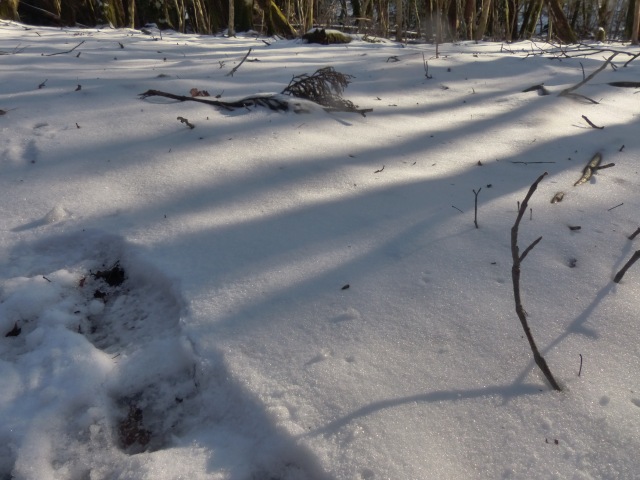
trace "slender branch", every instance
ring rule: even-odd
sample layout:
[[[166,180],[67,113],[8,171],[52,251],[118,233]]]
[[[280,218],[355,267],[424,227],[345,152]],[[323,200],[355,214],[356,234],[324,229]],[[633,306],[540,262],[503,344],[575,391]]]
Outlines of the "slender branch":
[[[541,241],[542,237],[543,236],[540,236],[526,248],[520,256],[519,258],[520,262],[522,262],[528,253]]]
[[[561,389],[551,372],[544,358],[540,353],[535,342],[526,317],[526,313],[522,304],[520,290],[520,284],[521,262],[541,239],[541,237],[534,241],[520,256],[518,244],[518,229],[523,216],[527,208],[528,202],[535,191],[538,185],[547,174],[545,171],[531,186],[524,200],[519,206],[518,215],[514,224],[511,230],[511,248],[513,264],[512,269],[512,278],[516,313],[520,321],[532,351],[536,365],[538,366],[553,389],[560,391]]]
[[[565,96],[570,93],[579,88],[591,80],[599,73],[607,67],[611,62],[618,54],[618,52],[615,52],[597,69],[592,73],[581,81],[575,85],[564,90],[560,92],[559,96]]]
[[[475,200],[474,217],[474,223],[477,230],[479,228],[477,220],[478,200],[478,196],[481,190],[481,188],[479,188],[477,192],[475,191],[477,190],[473,189],[473,192],[475,196]]]
[[[596,153],[591,159],[587,165],[583,170],[583,173],[579,180],[574,183],[574,187],[580,185],[589,181],[592,176],[593,172],[598,168],[602,159],[602,155],[600,153]]]
[[[69,53],[73,52],[73,51],[81,45],[85,43],[85,40],[81,41],[81,42],[71,49],[67,51],[51,53],[52,54],[44,54],[41,56],[48,56],[46,57],[52,56]]]
[[[613,281],[618,284],[622,279],[628,269],[639,259],[640,259],[640,250],[637,250],[632,256],[629,260],[615,276]]]
[[[233,76],[233,75],[247,59],[252,50],[252,48],[249,48],[248,52],[238,65],[231,70],[226,76]]]
[[[598,126],[593,123],[589,118],[584,115],[582,115],[582,117],[592,128],[597,129],[604,129],[604,126]]]
[[[640,234],[640,226],[635,232],[631,234],[628,238],[631,240],[636,239],[634,238]]]

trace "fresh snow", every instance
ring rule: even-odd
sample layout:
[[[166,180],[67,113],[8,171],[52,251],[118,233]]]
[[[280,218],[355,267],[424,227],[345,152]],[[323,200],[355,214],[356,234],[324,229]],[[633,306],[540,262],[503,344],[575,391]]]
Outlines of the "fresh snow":
[[[622,55],[578,91],[599,104],[557,96],[598,68],[610,53],[578,58],[527,55],[549,45],[464,42],[435,46],[363,42],[328,47],[250,35],[231,38],[111,29],[56,29],[1,22],[0,27],[0,403],[0,479],[395,479],[640,479],[640,263],[630,268],[619,285],[611,280],[640,244],[626,238],[640,226],[640,97],[636,89],[612,88],[606,82],[638,80],[640,61]],[[293,77],[328,66],[354,77],[343,96],[372,113],[276,112],[261,107],[227,111],[198,103],[137,96],[151,88],[185,96],[194,87],[226,100],[282,91]],[[523,301],[534,336],[564,391],[553,392],[537,368],[515,313],[511,280],[510,229],[530,185],[546,171],[520,227],[520,250],[543,236],[521,265]],[[597,172],[588,183],[574,187],[588,161],[599,151],[613,167]],[[542,82],[551,95],[522,91]],[[251,55],[232,76],[227,76],[251,47]],[[474,192],[478,190],[478,230],[474,225]],[[600,45],[637,54],[638,47]],[[549,202],[560,191],[566,193],[561,204]],[[193,130],[177,120],[179,115],[196,126]],[[591,128],[581,115],[605,129]]]

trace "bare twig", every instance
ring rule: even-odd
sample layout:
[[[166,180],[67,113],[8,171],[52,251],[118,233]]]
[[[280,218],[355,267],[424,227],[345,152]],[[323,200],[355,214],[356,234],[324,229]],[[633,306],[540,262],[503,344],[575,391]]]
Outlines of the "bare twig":
[[[249,48],[248,52],[238,65],[231,70],[226,76],[233,76],[233,75],[247,59],[252,50],[252,48]]]
[[[538,185],[547,174],[545,171],[531,186],[524,200],[519,206],[518,216],[511,230],[511,248],[513,264],[512,269],[512,278],[516,313],[521,323],[533,354],[535,363],[538,366],[553,389],[560,391],[561,389],[551,372],[544,358],[540,353],[535,342],[526,317],[526,313],[522,304],[520,292],[520,283],[521,263],[530,251],[538,244],[542,237],[537,238],[520,256],[518,244],[518,229],[523,216],[527,208],[528,202],[535,191]]]
[[[597,129],[604,129],[604,126],[598,126],[593,123],[589,118],[584,115],[582,115],[582,117],[592,128]]]
[[[607,211],[610,211],[623,205],[625,204],[623,203],[621,203],[617,205],[608,209]]]
[[[580,358],[580,365],[579,369],[578,376],[581,376],[581,374],[583,363],[583,358],[582,354],[579,354]]]
[[[553,161],[512,161],[509,163],[518,164],[526,164],[524,165],[533,164],[554,164],[557,162]]]
[[[585,183],[591,179],[592,173],[596,170],[600,163],[602,159],[602,155],[600,153],[596,153],[592,158],[584,169],[583,174],[580,178],[574,185],[575,186],[581,185],[581,184]]]
[[[631,240],[636,239],[634,238],[640,234],[640,226],[635,232],[631,234],[628,238]]]
[[[186,124],[190,129],[194,129],[195,127],[195,125],[189,122],[189,120],[183,117],[179,116],[176,118],[182,123]]]
[[[428,62],[425,57],[424,53],[422,54],[423,60],[423,64],[425,71],[425,77],[428,79],[432,79],[432,75],[429,74],[429,71]]]
[[[618,284],[622,279],[628,269],[639,259],[640,259],[640,250],[637,250],[632,256],[629,260],[615,276],[613,281]]]
[[[595,71],[585,78],[580,82],[573,86],[563,90],[560,92],[559,96],[566,96],[579,88],[591,80],[599,73],[607,67],[611,62],[618,54],[618,52],[615,52],[599,67]]]
[[[477,190],[473,189],[473,192],[475,196],[474,216],[474,223],[477,230],[479,228],[477,220],[477,213],[478,207],[477,209],[478,203],[478,196],[481,190],[481,188],[479,188],[477,192],[475,191]]]
[[[52,54],[42,54],[42,56],[48,56],[46,57],[64,54],[73,52],[73,51],[81,45],[85,43],[85,40],[81,41],[81,42],[71,49],[67,51],[51,53]]]

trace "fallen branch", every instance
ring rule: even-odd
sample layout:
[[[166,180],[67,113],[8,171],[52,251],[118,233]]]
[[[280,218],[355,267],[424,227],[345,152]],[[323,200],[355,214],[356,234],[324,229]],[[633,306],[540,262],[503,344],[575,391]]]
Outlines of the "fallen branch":
[[[85,40],[81,41],[81,42],[71,49],[67,51],[61,52],[57,52],[49,54],[42,54],[42,56],[48,56],[46,57],[64,54],[73,52],[73,51],[81,45],[85,43]]]
[[[533,91],[537,91],[539,96],[545,96],[550,94],[550,92],[544,86],[544,84],[538,84],[527,88],[522,91],[524,93]]]
[[[324,107],[325,111],[342,111],[359,113],[364,116],[373,109],[359,109],[350,101],[345,99],[341,96],[353,77],[349,75],[338,72],[332,67],[326,67],[316,71],[312,75],[304,74],[293,77],[289,84],[281,93],[287,95],[291,95],[295,97],[306,99],[316,103]]]
[[[156,90],[149,90],[138,95],[143,99],[152,96],[160,96],[180,101],[194,101],[229,110],[254,106],[264,106],[273,110],[288,111],[291,103],[286,99],[285,95],[308,100],[321,106],[327,112],[347,112],[358,113],[364,116],[374,109],[361,109],[350,101],[342,98],[341,95],[352,77],[336,71],[331,67],[325,67],[310,75],[305,74],[293,77],[288,86],[278,95],[271,94],[250,96],[233,102],[224,101],[196,96],[186,96],[173,94]],[[293,104],[294,113],[308,113],[309,110],[298,104]]]
[[[613,281],[618,284],[622,279],[628,269],[639,259],[640,259],[640,250],[637,250],[632,256],[629,260],[615,276]]]
[[[602,155],[600,153],[596,153],[592,158],[584,169],[583,174],[580,178],[573,186],[577,186],[587,182],[592,177],[592,173],[596,170],[600,163],[602,159]]]
[[[251,96],[235,101],[229,102],[200,97],[193,97],[173,94],[156,90],[148,90],[148,91],[138,95],[143,99],[153,96],[159,96],[180,101],[192,101],[202,103],[232,111],[238,108],[248,108],[252,106],[263,106],[275,110],[288,111],[289,105],[287,101],[278,98],[272,95]]]
[[[608,85],[621,88],[640,88],[640,82],[626,81],[618,81],[616,82],[609,82]]]
[[[238,65],[231,70],[226,76],[233,76],[233,75],[247,59],[252,50],[252,48],[249,48],[248,52]]]
[[[518,215],[514,224],[511,230],[511,248],[513,264],[512,269],[512,278],[516,313],[521,323],[533,354],[535,363],[538,366],[553,389],[561,392],[561,388],[552,374],[544,358],[540,353],[535,342],[526,317],[526,313],[522,305],[520,290],[520,282],[521,264],[524,259],[540,241],[543,237],[539,237],[520,254],[518,244],[518,229],[523,216],[527,208],[528,202],[535,191],[538,185],[547,174],[545,171],[531,186],[524,200],[519,206]]]
[[[572,94],[572,92],[576,90],[591,80],[599,73],[607,67],[611,62],[618,54],[618,52],[615,52],[597,69],[592,73],[580,82],[573,86],[563,90],[560,92],[559,96],[575,96],[579,94]],[[598,103],[595,101],[581,95],[580,96],[594,103]]]
[[[604,126],[598,126],[593,123],[589,118],[584,115],[582,115],[582,117],[592,128],[597,129],[604,129]]]
[[[628,238],[631,240],[636,239],[634,238],[640,234],[640,226],[635,232],[631,234]]]

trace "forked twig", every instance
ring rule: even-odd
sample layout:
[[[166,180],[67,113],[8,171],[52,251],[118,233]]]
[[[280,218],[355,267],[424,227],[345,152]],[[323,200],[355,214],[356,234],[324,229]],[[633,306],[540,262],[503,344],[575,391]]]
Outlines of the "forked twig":
[[[538,244],[542,237],[537,239],[520,254],[518,244],[518,231],[520,223],[527,209],[528,202],[535,191],[538,185],[547,174],[545,171],[531,186],[524,200],[519,206],[518,215],[514,224],[511,230],[511,248],[513,264],[512,269],[512,278],[516,313],[521,323],[533,354],[535,363],[540,369],[553,389],[561,392],[561,388],[552,374],[544,358],[540,353],[535,342],[526,317],[526,313],[522,304],[520,290],[520,283],[521,263],[527,255]]]

